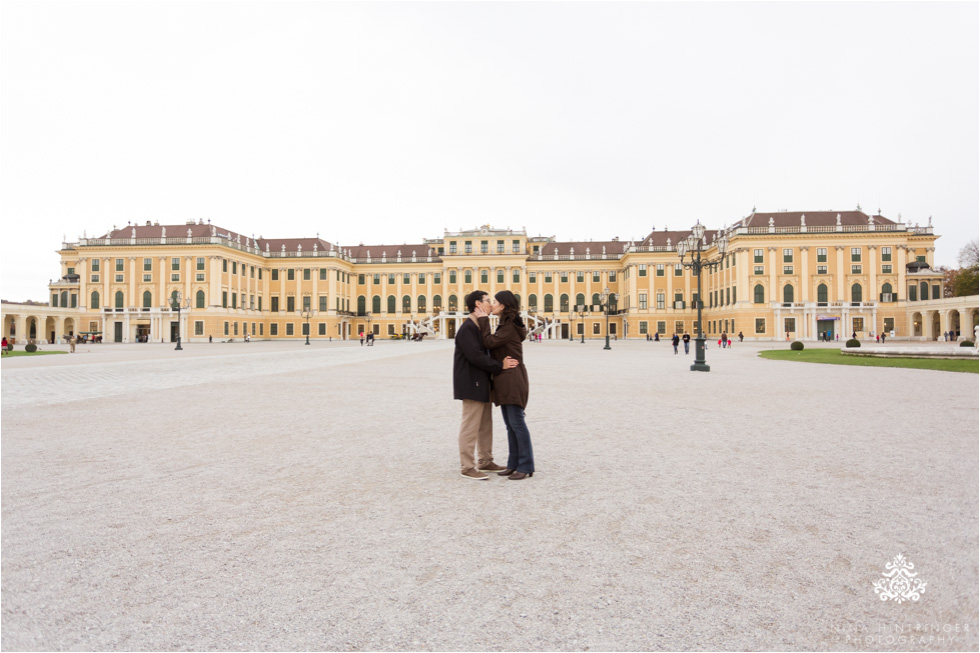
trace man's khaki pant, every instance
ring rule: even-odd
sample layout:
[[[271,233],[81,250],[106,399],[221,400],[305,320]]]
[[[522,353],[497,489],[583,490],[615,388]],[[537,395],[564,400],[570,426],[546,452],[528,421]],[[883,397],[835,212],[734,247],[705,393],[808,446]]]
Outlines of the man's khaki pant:
[[[459,435],[459,442],[461,466],[461,471],[474,468],[474,448],[477,448],[479,466],[482,467],[493,462],[492,449],[492,404],[488,402],[483,402],[471,400],[463,400],[462,419]]]

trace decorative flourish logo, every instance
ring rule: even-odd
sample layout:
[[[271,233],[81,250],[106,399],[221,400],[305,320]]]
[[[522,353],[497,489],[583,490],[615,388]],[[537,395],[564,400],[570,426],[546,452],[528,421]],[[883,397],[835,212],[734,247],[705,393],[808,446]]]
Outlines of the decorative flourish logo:
[[[917,573],[912,572],[915,566],[899,553],[892,562],[886,564],[886,571],[882,573],[883,578],[875,582],[873,586],[876,593],[882,601],[892,600],[901,603],[907,600],[918,601],[927,584],[916,578]]]

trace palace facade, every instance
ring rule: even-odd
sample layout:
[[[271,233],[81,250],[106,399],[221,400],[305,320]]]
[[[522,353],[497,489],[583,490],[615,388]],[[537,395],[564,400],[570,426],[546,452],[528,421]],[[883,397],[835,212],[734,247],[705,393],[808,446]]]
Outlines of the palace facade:
[[[549,338],[598,337],[610,336],[633,338],[697,331],[698,276],[681,264],[676,245],[692,231],[655,230],[638,242],[618,240],[570,242],[485,226],[408,244],[342,246],[318,238],[256,239],[204,222],[133,225],[61,246],[59,279],[50,284],[50,316],[6,307],[3,330],[8,337],[59,341],[68,334],[101,335],[106,342],[195,341],[242,339],[350,338],[370,329],[380,338],[419,333],[450,339],[464,316],[464,296],[474,289],[509,289],[518,295],[533,327]],[[915,226],[856,211],[753,213],[730,226],[705,233],[705,256],[721,260],[721,266],[701,275],[704,329],[709,338],[723,332],[764,340],[803,339],[886,332],[902,339],[933,339],[947,330],[969,335],[977,321],[976,303],[943,301],[943,275],[932,268],[935,236],[932,225]],[[729,243],[723,257],[715,246],[723,235]]]

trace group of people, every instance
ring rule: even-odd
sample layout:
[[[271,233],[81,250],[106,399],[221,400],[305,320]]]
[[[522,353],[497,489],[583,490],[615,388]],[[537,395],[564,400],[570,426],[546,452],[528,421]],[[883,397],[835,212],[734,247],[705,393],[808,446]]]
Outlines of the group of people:
[[[360,341],[360,345],[364,346],[366,339],[367,343],[367,346],[373,346],[374,342],[374,333],[369,331],[366,335],[362,330],[359,334]]]
[[[529,332],[521,317],[519,300],[510,290],[496,292],[492,300],[486,291],[475,290],[464,298],[469,316],[456,331],[453,375],[454,399],[462,401],[462,416],[458,439],[462,477],[474,480],[487,480],[491,473],[516,481],[532,477],[535,470],[531,440],[525,417],[529,391],[529,380],[523,360],[523,342]],[[506,467],[495,464],[492,451],[493,434],[492,404],[499,406],[507,430],[509,453]],[[498,316],[498,327],[491,333],[490,315]]]

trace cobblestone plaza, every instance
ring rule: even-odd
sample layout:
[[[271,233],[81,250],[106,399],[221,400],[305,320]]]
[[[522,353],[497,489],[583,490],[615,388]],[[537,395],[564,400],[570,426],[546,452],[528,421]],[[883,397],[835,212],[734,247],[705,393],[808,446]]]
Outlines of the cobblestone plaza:
[[[532,393],[527,413],[539,471],[528,481],[470,483],[458,475],[456,436],[460,409],[451,391],[452,341],[380,342],[371,349],[352,342],[190,343],[179,353],[169,344],[80,345],[76,354],[2,361],[2,645],[4,650],[518,650],[784,649],[789,650],[976,650],[978,601],[978,376],[925,370],[814,365],[762,360],[756,354],[773,343],[708,349],[709,374],[689,372],[692,356],[675,355],[668,342],[616,341],[604,352],[600,341],[525,344]],[[882,600],[874,586],[900,554],[926,586],[918,600]],[[495,413],[495,457],[506,460],[506,439],[501,418]]]

